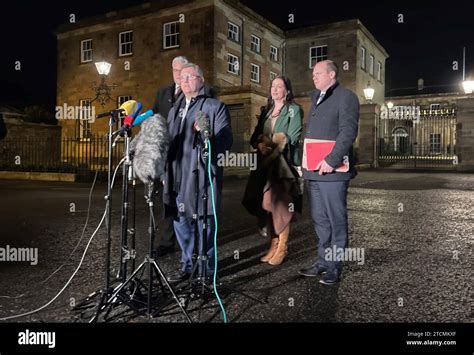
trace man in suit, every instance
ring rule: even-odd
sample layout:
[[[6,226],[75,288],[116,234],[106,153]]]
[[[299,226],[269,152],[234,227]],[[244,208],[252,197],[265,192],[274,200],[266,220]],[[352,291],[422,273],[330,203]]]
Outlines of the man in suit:
[[[161,114],[164,118],[168,117],[169,112],[175,102],[182,98],[183,94],[180,85],[180,75],[183,65],[187,64],[188,62],[187,58],[183,56],[178,56],[173,59],[172,64],[173,82],[172,84],[161,88],[156,95],[155,103],[153,107],[153,112]],[[162,235],[157,251],[157,256],[163,256],[174,251],[176,238],[174,230],[174,219],[175,211],[170,206],[164,205],[164,213]]]
[[[199,145],[195,143],[199,135],[200,128],[197,124],[197,117],[204,114],[209,117],[210,159],[212,181],[214,188],[215,203],[216,211],[219,210],[223,179],[223,168],[217,164],[219,154],[223,154],[230,149],[233,141],[229,112],[225,104],[209,96],[206,92],[202,70],[197,65],[189,63],[182,67],[180,81],[184,97],[175,103],[169,113],[167,120],[170,137],[170,144],[165,172],[163,199],[165,204],[173,207],[177,213],[174,223],[175,230],[178,242],[182,251],[182,266],[180,271],[168,277],[169,282],[178,282],[190,277],[195,266],[193,258],[195,243],[195,216],[198,220],[199,242],[206,241],[206,248],[204,252],[207,257],[205,264],[207,270],[201,270],[206,273],[206,277],[212,277],[214,272],[213,238],[215,229],[212,196],[209,182],[207,188],[207,235],[203,235],[203,204],[204,178],[209,172],[203,160]],[[198,201],[198,205],[196,210],[196,197]],[[197,189],[196,178],[199,184]]]
[[[356,174],[352,150],[352,146],[358,133],[359,103],[357,96],[351,91],[341,86],[337,81],[338,67],[332,60],[326,60],[317,63],[313,70],[313,81],[316,88],[312,96],[312,104],[308,120],[305,138],[327,140],[331,140],[336,142],[331,152],[318,165],[314,171],[303,170],[303,176],[305,180],[311,215],[319,241],[317,261],[311,266],[299,271],[302,276],[312,277],[322,275],[320,283],[330,285],[339,281],[342,269],[342,262],[329,251],[348,248],[347,195],[349,182]],[[344,159],[346,155],[349,159],[350,168],[348,172],[335,172],[336,168]]]

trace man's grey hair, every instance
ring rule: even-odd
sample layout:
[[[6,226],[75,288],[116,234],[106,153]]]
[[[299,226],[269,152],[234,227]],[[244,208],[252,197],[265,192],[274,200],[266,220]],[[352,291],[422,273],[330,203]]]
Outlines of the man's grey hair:
[[[184,65],[181,70],[185,69],[186,68],[193,68],[199,77],[200,76],[203,80],[204,78],[203,72],[202,69],[196,64],[192,63],[188,63]]]
[[[335,72],[335,78],[337,78],[339,69],[338,68],[337,64],[333,61],[331,60],[327,60],[325,61],[327,66],[328,72],[333,71]]]
[[[172,64],[174,64],[176,62],[181,62],[183,64],[188,64],[189,62],[189,60],[184,56],[178,56],[173,59]]]

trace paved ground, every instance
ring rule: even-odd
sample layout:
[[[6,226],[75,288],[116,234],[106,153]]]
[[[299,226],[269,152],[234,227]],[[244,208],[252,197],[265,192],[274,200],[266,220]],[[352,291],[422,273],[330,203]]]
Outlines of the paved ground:
[[[472,250],[474,238],[474,174],[416,173],[381,171],[363,171],[352,183],[349,196],[350,246],[364,249],[364,265],[353,262],[346,263],[342,282],[334,286],[321,286],[316,279],[299,278],[297,270],[313,263],[316,249],[316,236],[306,212],[292,228],[288,258],[282,266],[274,267],[258,262],[265,249],[268,241],[256,234],[254,219],[246,213],[240,203],[246,180],[228,178],[225,182],[219,242],[219,263],[222,282],[235,288],[233,292],[221,289],[230,322],[473,322],[472,299]],[[39,248],[39,261],[37,265],[14,262],[0,262],[0,318],[33,310],[47,303],[65,284],[77,265],[86,244],[102,216],[104,205],[105,184],[98,184],[94,189],[89,223],[78,250],[68,262],[68,256],[78,242],[86,219],[90,184],[0,181],[1,249],[6,246]],[[92,242],[81,268],[71,284],[57,300],[39,313],[9,321],[35,321],[86,322],[90,313],[81,314],[71,311],[71,302],[78,302],[102,285],[104,276],[105,230],[103,226]],[[138,192],[137,226],[138,260],[142,260],[147,244],[146,228],[148,224],[142,186]],[[222,321],[216,301],[207,302],[198,312],[200,300],[189,303],[190,316],[194,321]],[[113,268],[117,269],[119,233],[120,192],[118,188],[114,192],[113,237]],[[175,270],[180,256],[176,253],[158,260],[165,272]],[[152,320],[178,322],[185,320],[175,308]],[[136,322],[149,321],[143,317],[133,317],[128,314],[115,320]],[[46,282],[47,276],[64,263],[64,267]],[[261,304],[235,290],[267,302]],[[75,204],[75,212],[71,212],[71,204]],[[157,221],[161,213],[157,207]]]

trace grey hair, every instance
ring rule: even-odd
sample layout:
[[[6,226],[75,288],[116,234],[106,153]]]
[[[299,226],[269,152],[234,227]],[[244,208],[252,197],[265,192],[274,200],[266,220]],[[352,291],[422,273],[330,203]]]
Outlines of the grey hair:
[[[184,65],[181,70],[185,69],[186,68],[193,68],[199,76],[203,79],[204,79],[203,71],[202,70],[197,64],[192,63],[188,63]]]
[[[184,64],[188,64],[189,62],[189,60],[184,56],[178,56],[173,59],[172,64],[174,64],[176,62],[180,62]]]
[[[337,78],[339,69],[338,68],[337,64],[333,61],[331,60],[327,60],[325,61],[327,66],[328,72],[333,71],[335,72],[335,78]]]

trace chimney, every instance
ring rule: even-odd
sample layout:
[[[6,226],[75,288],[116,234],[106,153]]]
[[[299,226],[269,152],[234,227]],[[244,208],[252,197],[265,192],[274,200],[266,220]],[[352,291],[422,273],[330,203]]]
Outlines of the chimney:
[[[423,78],[419,78],[418,81],[418,89],[419,91],[423,90],[424,85],[424,81]]]

